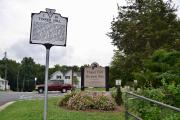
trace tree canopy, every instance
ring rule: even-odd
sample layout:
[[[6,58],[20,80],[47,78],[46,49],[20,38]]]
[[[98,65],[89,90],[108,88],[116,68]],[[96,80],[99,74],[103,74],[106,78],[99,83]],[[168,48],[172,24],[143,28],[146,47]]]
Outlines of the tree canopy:
[[[180,28],[179,26],[179,22],[175,13],[176,9],[173,3],[169,0],[166,3],[162,0],[135,0],[131,2],[126,6],[118,6],[118,16],[112,21],[111,28],[112,31],[108,34],[112,40],[112,44],[116,46],[117,47],[119,51],[121,51],[127,55],[129,55],[133,54],[137,52],[143,54],[141,55],[145,54],[147,47],[152,50],[151,53],[155,50],[156,50],[162,47],[173,48],[176,41],[176,40],[180,39],[179,32]]]
[[[6,60],[4,59],[0,60],[0,74],[2,78],[5,78],[5,66],[7,63],[7,80],[9,81],[10,89],[14,91],[33,91],[35,88],[35,78],[37,78],[37,80],[36,84],[43,84],[45,79],[45,67],[46,66],[35,63],[34,59],[30,57],[24,57],[21,62],[21,63],[16,62],[15,60],[7,59]],[[67,72],[69,70],[73,69],[73,71],[78,72],[80,71],[80,67],[76,66],[71,66],[63,65],[61,66],[57,64],[57,65],[53,66],[55,67],[49,68],[49,78],[50,76],[50,75],[57,71]]]
[[[175,12],[177,11],[176,6],[169,0],[165,2],[162,0],[127,0],[127,6],[118,6],[118,17],[114,18],[111,24],[111,32],[108,33],[108,36],[112,39],[112,43],[116,48],[113,59],[111,63],[110,76],[112,80],[119,79],[123,79],[123,82],[132,81],[134,78],[133,72],[142,71],[144,67],[143,61],[151,56],[153,52],[161,48],[168,50],[180,50],[180,22]],[[119,75],[115,74],[119,72]]]

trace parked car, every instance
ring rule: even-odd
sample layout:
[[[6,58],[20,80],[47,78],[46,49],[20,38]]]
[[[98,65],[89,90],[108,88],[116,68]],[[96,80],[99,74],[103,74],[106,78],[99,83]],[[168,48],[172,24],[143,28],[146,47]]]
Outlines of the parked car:
[[[60,81],[48,81],[48,91],[61,91],[62,93],[66,93],[68,89],[69,90],[72,90],[72,85],[70,84],[65,84]],[[44,91],[44,86],[46,85],[42,84],[38,84],[40,85],[36,85],[36,89],[39,93],[43,93]]]

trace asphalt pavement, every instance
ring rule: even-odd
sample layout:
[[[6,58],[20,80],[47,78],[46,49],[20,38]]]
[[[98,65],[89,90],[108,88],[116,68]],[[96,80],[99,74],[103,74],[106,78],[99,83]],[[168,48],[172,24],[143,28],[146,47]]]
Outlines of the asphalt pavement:
[[[4,92],[0,91],[0,106],[1,106],[7,103],[12,101],[25,100],[41,99],[45,98],[44,97],[44,94],[40,94],[36,92],[9,92],[11,91],[7,92]],[[64,94],[60,92],[56,92],[57,91],[53,92],[48,92],[48,97],[50,97],[63,96]]]

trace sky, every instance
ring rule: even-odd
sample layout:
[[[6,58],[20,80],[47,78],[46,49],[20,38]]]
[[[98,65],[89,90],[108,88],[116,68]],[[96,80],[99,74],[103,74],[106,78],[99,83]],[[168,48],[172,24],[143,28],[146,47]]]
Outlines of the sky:
[[[125,5],[125,0],[0,0],[0,49],[0,59],[4,58],[4,53],[6,50],[8,59],[12,59],[20,62],[25,57],[32,57],[36,63],[44,65],[45,64],[46,48],[42,45],[29,44],[30,35],[31,19],[31,13],[38,13],[41,11],[45,11],[45,7],[46,8],[56,9],[56,13],[60,13],[63,17],[68,17],[67,40],[66,47],[58,46],[53,46],[50,51],[50,59],[49,63],[51,68],[54,64],[65,65],[76,65],[80,66],[86,64],[90,64],[94,62],[98,63],[102,66],[108,66],[112,60],[114,47],[111,43],[112,40],[106,35],[110,30],[112,18],[117,16],[117,3],[120,5]],[[180,6],[180,0],[173,0],[175,4]],[[177,12],[180,17],[180,10]]]

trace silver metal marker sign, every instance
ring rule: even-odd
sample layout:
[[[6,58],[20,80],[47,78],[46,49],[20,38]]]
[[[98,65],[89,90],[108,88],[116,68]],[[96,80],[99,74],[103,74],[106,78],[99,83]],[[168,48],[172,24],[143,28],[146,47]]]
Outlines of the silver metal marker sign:
[[[66,46],[67,27],[68,18],[64,17],[57,13],[53,13],[55,12],[55,9],[46,9],[46,12],[42,11],[39,13],[32,13],[31,30],[30,43],[35,44],[50,44],[56,46]]]
[[[49,59],[50,48],[53,46],[66,46],[67,30],[67,26],[68,18],[64,17],[63,17],[59,14],[55,13],[55,9],[50,9],[46,8],[46,12],[42,11],[39,13],[32,13],[31,18],[31,26],[30,43],[33,44],[41,44],[45,46],[46,48],[46,59],[45,78],[45,83],[44,102],[44,120],[47,120],[47,110],[48,92],[48,87],[47,83],[48,79]]]

